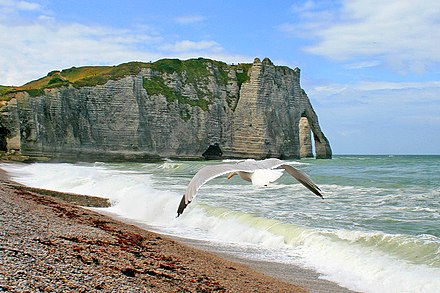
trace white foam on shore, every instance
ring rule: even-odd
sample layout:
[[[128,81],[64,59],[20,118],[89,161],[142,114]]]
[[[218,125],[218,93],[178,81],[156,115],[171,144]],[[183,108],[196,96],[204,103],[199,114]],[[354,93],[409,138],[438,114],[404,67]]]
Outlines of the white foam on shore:
[[[194,202],[180,218],[176,218],[176,209],[182,195],[171,190],[154,188],[155,180],[152,174],[135,171],[113,170],[104,164],[86,165],[60,164],[38,164],[20,165],[8,164],[0,166],[11,174],[14,180],[30,186],[66,192],[109,197],[114,205],[108,210],[121,216],[153,226],[174,235],[217,242],[227,245],[260,247],[265,255],[245,255],[251,258],[295,263],[320,272],[324,278],[335,282],[349,289],[366,292],[437,292],[440,287],[440,263],[434,262],[439,259],[440,243],[438,238],[424,240],[403,235],[393,235],[380,232],[366,232],[338,229],[328,230],[307,228],[273,219],[259,217],[246,213]],[[167,162],[165,168],[175,169],[174,163]],[[416,251],[415,256],[405,256]],[[415,261],[425,257],[425,261]]]

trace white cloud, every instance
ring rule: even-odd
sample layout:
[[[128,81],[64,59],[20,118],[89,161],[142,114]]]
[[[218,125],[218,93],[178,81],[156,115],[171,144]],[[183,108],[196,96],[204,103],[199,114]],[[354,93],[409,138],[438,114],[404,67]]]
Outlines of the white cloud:
[[[220,45],[216,42],[212,41],[197,41],[183,40],[185,41],[180,41],[173,44],[169,44],[162,46],[162,49],[173,52],[178,52],[199,51],[213,51],[217,52],[222,51],[222,49]]]
[[[0,62],[0,75],[2,79],[0,83],[8,85],[12,84],[19,85],[31,80],[42,76],[51,70],[67,68],[72,66],[110,64],[120,63],[135,60],[143,60],[148,61],[158,59],[161,55],[150,48],[162,40],[159,36],[145,34],[103,27],[93,27],[76,24],[63,24],[44,21],[35,23],[12,26],[0,23]],[[144,50],[144,44],[149,44],[150,49]]]
[[[45,13],[46,14],[50,13],[49,11],[45,11],[44,7],[38,3],[27,1],[5,0],[0,0],[0,23],[3,23],[11,25],[16,25],[25,22],[26,18],[22,16],[22,14],[29,15],[41,14]]]
[[[353,84],[337,84],[337,83],[318,85],[308,91],[310,96],[322,100],[328,100],[336,96],[341,97],[345,97],[349,100],[355,101],[361,97],[369,96],[370,100],[375,99],[374,92],[379,92],[382,94],[377,97],[379,104],[383,101],[392,97],[396,102],[400,101],[409,100],[413,101],[434,100],[440,105],[440,96],[437,94],[440,89],[440,81],[412,82],[396,82],[374,81],[364,81]],[[416,92],[419,94],[414,94]]]
[[[184,16],[176,17],[175,20],[178,24],[186,25],[196,23],[203,22],[206,18],[202,16],[194,15],[190,16]]]
[[[347,67],[349,69],[354,69],[369,68],[378,66],[382,64],[383,63],[377,60],[372,60],[370,61],[364,61],[348,64]]]
[[[323,85],[319,85],[313,88],[310,92],[311,95],[316,96],[329,96],[337,94],[342,92],[346,90],[347,88],[347,86],[346,85],[336,84],[327,84]]]
[[[300,19],[299,23],[281,25],[280,30],[286,33],[303,37],[307,36],[313,40],[314,44],[304,49],[308,52],[341,61],[348,61],[360,58],[372,58],[383,61],[389,66],[398,71],[408,71],[420,73],[426,70],[434,63],[440,62],[440,52],[437,47],[440,42],[440,1],[434,0],[408,0],[404,1],[396,0],[391,1],[371,0],[343,0],[340,7],[325,11],[321,8],[322,3],[308,4],[297,10]]]
[[[25,1],[5,0],[0,0],[0,8],[3,9],[7,9],[10,11],[24,10],[31,11],[39,10],[41,9],[41,5],[37,3],[33,2]]]
[[[77,23],[65,23],[58,21],[56,15],[49,13],[37,4],[33,5],[33,2],[0,0],[0,9],[4,8],[0,17],[0,71],[0,85],[20,85],[43,76],[49,72],[74,66],[95,65],[113,65],[131,61],[153,61],[163,58],[179,58],[183,59],[196,58],[201,56],[231,63],[246,62],[252,62],[252,57],[240,55],[231,55],[224,51],[220,44],[211,40],[194,41],[190,40],[179,41],[174,43],[167,37],[160,35],[147,25],[128,28],[121,28],[85,25]],[[25,14],[21,15],[22,9],[33,10],[33,15]],[[200,20],[202,18],[193,18],[192,21]],[[180,36],[172,36],[173,39]],[[187,18],[187,23],[191,20]]]
[[[359,90],[366,90],[370,91],[377,90],[392,90],[415,89],[429,89],[436,88],[438,91],[440,88],[440,81],[428,81],[426,82],[362,82],[358,84],[355,88]],[[439,100],[440,102],[440,95]]]
[[[315,9],[317,6],[318,5],[314,2],[316,1],[307,0],[309,1],[304,1],[304,2],[292,5],[290,8],[291,11],[296,13],[300,12],[301,13],[309,11]]]
[[[17,4],[17,9],[22,10],[27,10],[31,11],[38,10],[42,7],[37,3],[35,3],[24,1],[18,1]]]

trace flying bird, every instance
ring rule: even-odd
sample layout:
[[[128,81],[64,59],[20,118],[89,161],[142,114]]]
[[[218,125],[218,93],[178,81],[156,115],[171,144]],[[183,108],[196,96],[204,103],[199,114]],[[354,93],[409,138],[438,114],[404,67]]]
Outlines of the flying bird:
[[[308,175],[283,161],[275,158],[272,158],[259,161],[253,160],[247,160],[233,164],[223,164],[206,166],[199,170],[191,180],[182,198],[177,211],[177,217],[179,217],[187,206],[195,197],[201,186],[210,180],[225,174],[229,174],[228,179],[236,175],[245,180],[254,183],[259,179],[256,175],[259,171],[266,170],[280,170],[281,167],[307,188],[315,194],[323,198],[320,188],[316,185]],[[275,177],[277,178],[266,178],[267,181],[265,185],[279,178],[280,176]]]

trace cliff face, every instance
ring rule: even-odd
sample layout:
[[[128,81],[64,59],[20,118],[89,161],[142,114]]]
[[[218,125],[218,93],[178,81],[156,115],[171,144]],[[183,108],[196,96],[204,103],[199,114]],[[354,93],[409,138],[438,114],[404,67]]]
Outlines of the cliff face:
[[[141,159],[165,157],[199,158],[209,145],[218,143],[225,157],[262,158],[269,157],[300,158],[301,141],[307,141],[313,132],[317,158],[331,158],[330,144],[320,129],[317,117],[306,94],[300,87],[300,70],[274,66],[268,58],[262,61],[255,59],[254,63],[230,66],[220,62],[204,59],[194,59],[189,61],[169,60],[151,64],[144,64],[128,74],[103,80],[92,85],[86,82],[70,83],[62,78],[72,73],[62,71],[57,78],[62,82],[61,86],[44,88],[38,91],[18,91],[8,94],[9,101],[1,108],[0,123],[0,139],[4,148],[19,150],[28,156],[43,156],[64,159]],[[312,131],[302,131],[300,136],[299,125],[302,116]]]

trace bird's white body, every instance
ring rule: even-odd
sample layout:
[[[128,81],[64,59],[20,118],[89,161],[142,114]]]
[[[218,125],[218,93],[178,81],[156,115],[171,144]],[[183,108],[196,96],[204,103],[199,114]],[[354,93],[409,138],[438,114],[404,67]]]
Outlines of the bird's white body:
[[[259,169],[258,169],[251,173],[247,172],[242,172],[240,171],[236,172],[241,179],[251,182],[253,185],[260,186],[267,186],[268,184],[273,182],[280,178],[283,174],[283,170],[260,169]]]

